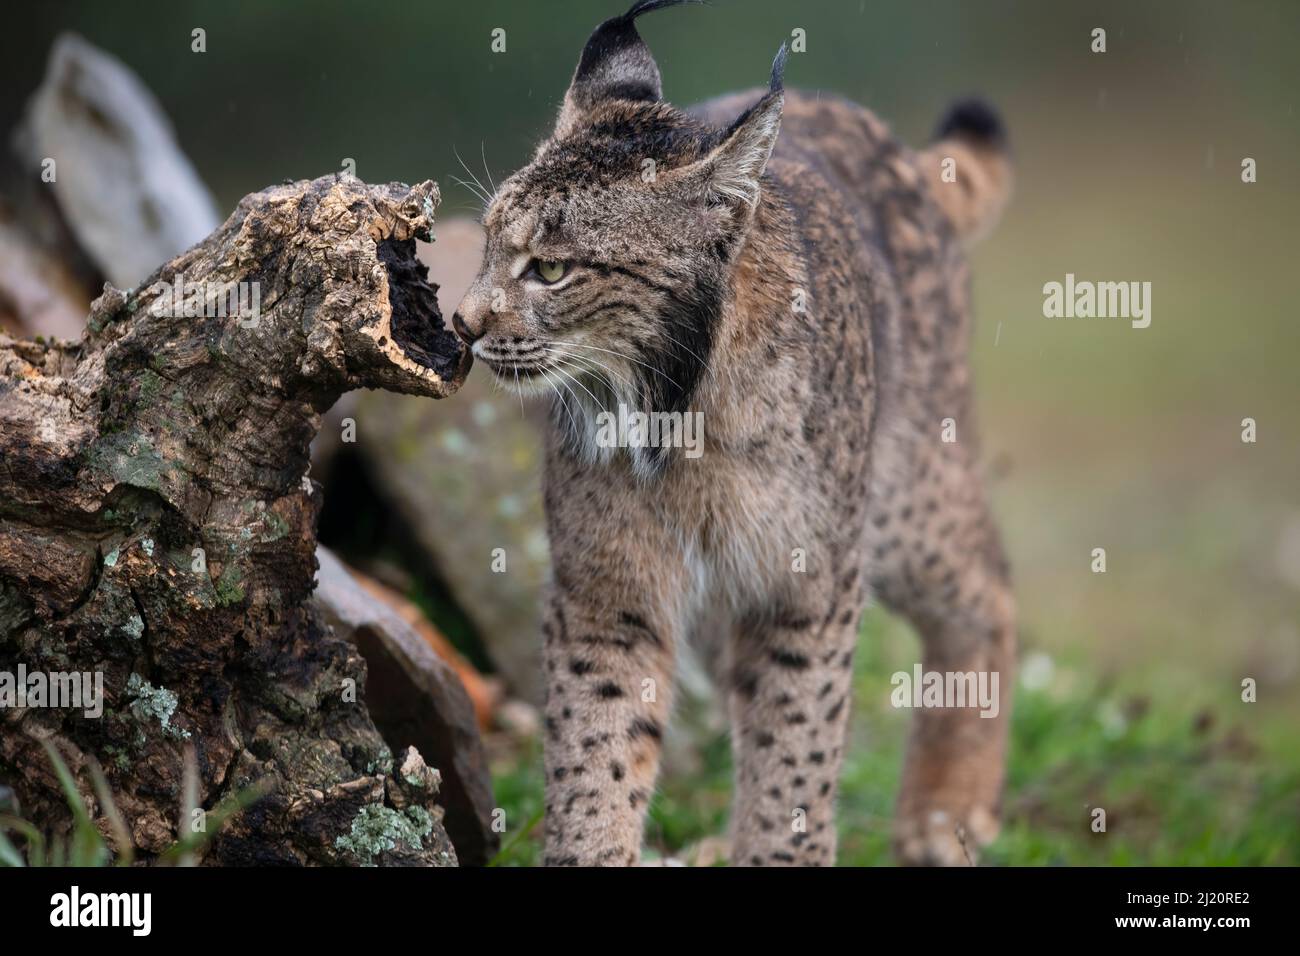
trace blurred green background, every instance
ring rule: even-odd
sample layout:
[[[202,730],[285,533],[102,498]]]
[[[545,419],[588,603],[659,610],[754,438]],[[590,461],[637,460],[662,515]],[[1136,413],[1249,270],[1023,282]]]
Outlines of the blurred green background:
[[[951,98],[982,93],[1003,111],[1017,156],[1018,190],[1001,226],[973,252],[977,322],[974,349],[986,454],[1023,611],[1025,673],[1017,696],[1006,832],[986,858],[1001,863],[1300,863],[1300,390],[1295,223],[1300,220],[1299,3],[1083,3],[716,0],[710,7],[659,12],[641,22],[673,102],[687,103],[764,81],[774,49],[797,26],[807,31],[807,52],[790,57],[788,85],[846,93],[878,112],[908,142],[920,145]],[[443,215],[474,211],[455,152],[499,179],[525,160],[550,123],[588,31],[622,2],[477,2],[471,3],[52,3],[10,11],[0,43],[0,128],[10,128],[39,79],[52,37],[69,28],[123,58],[157,95],[223,210],[262,185],[336,171],[347,156],[365,181],[437,179],[444,189]],[[887,707],[888,674],[917,658],[908,630],[874,610],[865,621],[852,749],[841,802],[843,863],[887,862],[888,827],[906,716]],[[664,781],[647,838],[661,852],[678,854],[726,827],[726,738],[714,733],[689,771]],[[1070,272],[1081,279],[1151,281],[1153,323],[1141,331],[1118,319],[1045,320],[1041,286]],[[497,794],[512,821],[534,818],[540,803],[539,755],[530,745],[497,760]],[[538,837],[516,830],[504,861],[534,861]],[[1108,833],[1089,832],[1089,807],[1108,808]],[[1240,701],[1244,677],[1259,681],[1259,703]],[[1093,27],[1107,29],[1107,53],[1089,52]],[[189,51],[193,27],[207,30],[207,54]],[[1108,572],[1090,573],[1094,547],[1107,548]],[[1241,182],[1242,158],[1258,161],[1258,183]],[[1241,442],[1242,418],[1258,421],[1258,443]],[[490,52],[491,30],[506,29],[506,53]]]

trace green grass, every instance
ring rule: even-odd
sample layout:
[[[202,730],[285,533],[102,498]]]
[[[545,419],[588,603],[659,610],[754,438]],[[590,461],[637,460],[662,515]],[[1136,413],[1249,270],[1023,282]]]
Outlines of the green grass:
[[[81,867],[131,866],[135,861],[133,840],[101,768],[93,758],[87,759],[92,786],[116,848],[107,841],[92,819],[70,771],[55,746],[47,739],[42,744],[60,785],[72,819],[70,834],[57,834],[48,842],[41,830],[17,813],[0,813],[0,867]],[[240,812],[264,796],[264,788],[255,784],[227,797],[213,809],[202,815],[203,827],[184,834],[158,856],[158,864],[191,866],[232,815]],[[194,821],[197,813],[198,771],[193,749],[187,747],[183,770],[181,820]]]
[[[541,816],[543,808],[543,782],[541,748],[537,741],[529,740],[517,749],[507,762],[494,768],[494,792],[497,806],[506,810],[506,831],[502,839],[502,848],[493,861],[493,865],[531,866],[540,864],[541,855]]]
[[[1003,833],[983,854],[981,863],[993,865],[1290,865],[1300,864],[1300,762],[1291,707],[1267,702],[1243,703],[1234,687],[1214,696],[1156,672],[1106,676],[1076,661],[1053,658],[1031,646],[1023,649],[1024,668],[1014,704]],[[889,706],[890,674],[915,662],[915,640],[905,627],[875,610],[868,615],[855,665],[855,705],[839,800],[840,866],[890,865],[890,826],[909,714]],[[726,735],[714,735],[699,743],[700,766],[688,775],[662,778],[646,826],[647,855],[678,854],[705,838],[725,833],[730,801],[730,757]],[[542,803],[541,749],[534,741],[498,762],[494,769],[497,800],[510,821],[500,865],[535,865],[540,859],[541,825],[522,835],[512,823],[535,820]],[[1093,808],[1106,810],[1106,833],[1092,832]]]

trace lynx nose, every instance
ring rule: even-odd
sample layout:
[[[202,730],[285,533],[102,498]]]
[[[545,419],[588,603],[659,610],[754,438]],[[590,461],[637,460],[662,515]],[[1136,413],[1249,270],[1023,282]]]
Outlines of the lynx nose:
[[[482,330],[475,332],[470,329],[463,319],[459,311],[453,313],[452,322],[454,330],[467,345],[471,345],[483,335]]]

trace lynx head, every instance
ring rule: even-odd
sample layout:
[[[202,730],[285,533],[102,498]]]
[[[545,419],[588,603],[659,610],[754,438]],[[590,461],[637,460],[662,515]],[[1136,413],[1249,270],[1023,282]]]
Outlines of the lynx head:
[[[711,129],[661,100],[660,71],[634,26],[638,15],[685,0],[642,0],[624,14],[601,23],[587,41],[551,136],[540,145],[530,163],[501,184],[485,213],[486,247],[483,266],[453,318],[454,327],[502,382],[528,393],[553,392],[556,418],[577,447],[592,450],[590,416],[624,402],[632,411],[684,412],[708,363],[718,316],[734,262],[760,196],[760,181],[777,136],[783,101],[784,46],[774,62],[769,92],[726,129]]]

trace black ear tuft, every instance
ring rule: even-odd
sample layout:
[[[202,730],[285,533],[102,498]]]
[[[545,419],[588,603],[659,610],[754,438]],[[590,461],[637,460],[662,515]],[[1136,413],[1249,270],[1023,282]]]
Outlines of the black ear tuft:
[[[770,93],[784,92],[784,72],[788,55],[788,47],[783,41],[774,59],[771,72],[769,88]]]
[[[601,99],[624,99],[657,101],[662,95],[660,74],[653,57],[636,30],[635,21],[641,15],[666,7],[687,3],[702,3],[704,0],[639,0],[626,13],[602,22],[587,40],[567,96],[575,107],[587,108]]]

